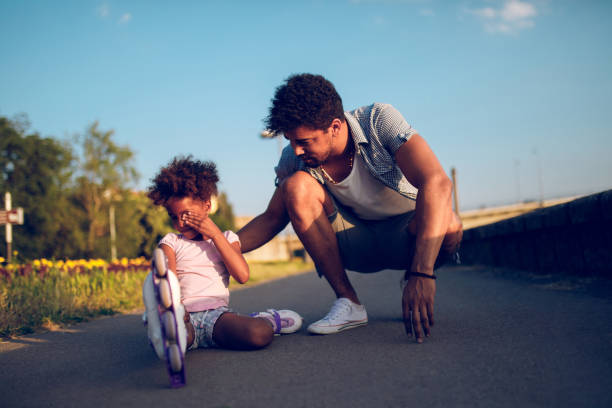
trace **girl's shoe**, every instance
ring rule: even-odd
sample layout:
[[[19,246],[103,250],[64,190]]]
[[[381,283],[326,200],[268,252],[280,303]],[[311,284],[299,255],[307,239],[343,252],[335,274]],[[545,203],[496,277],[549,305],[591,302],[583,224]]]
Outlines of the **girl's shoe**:
[[[158,357],[165,360],[172,388],[176,388],[185,385],[185,378],[184,359],[186,348],[187,332],[183,318],[185,313],[184,307],[180,301],[180,288],[178,280],[175,274],[168,270],[165,255],[161,249],[156,248],[153,255],[152,270],[146,277],[143,288],[143,298],[145,306],[145,314],[143,318],[147,327],[149,341]]]
[[[274,330],[274,334],[276,335],[293,333],[299,330],[302,325],[303,319],[298,313],[290,310],[281,310],[269,309],[265,312],[259,312],[250,314],[251,317],[264,318],[272,324]]]

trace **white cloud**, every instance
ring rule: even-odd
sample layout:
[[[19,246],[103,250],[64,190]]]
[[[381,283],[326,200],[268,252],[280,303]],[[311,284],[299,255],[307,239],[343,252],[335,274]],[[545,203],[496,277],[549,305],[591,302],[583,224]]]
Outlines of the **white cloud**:
[[[486,31],[491,33],[512,34],[516,34],[522,30],[531,28],[535,26],[534,18],[538,15],[536,8],[533,4],[528,1],[514,0],[506,0],[500,8],[486,7],[469,11],[481,20]]]
[[[431,17],[435,16],[435,13],[433,9],[432,9],[426,8],[428,9],[423,9],[419,10],[419,14],[422,16]]]
[[[108,4],[106,3],[104,3],[97,7],[96,12],[99,17],[104,18],[108,17],[110,13],[110,8]]]
[[[523,21],[532,17],[536,17],[537,13],[534,5],[527,2],[523,2],[518,0],[512,0],[505,3],[503,8],[500,13],[502,18],[507,21]]]
[[[129,22],[132,18],[132,17],[131,13],[124,13],[119,19],[119,23],[121,24],[125,24]]]

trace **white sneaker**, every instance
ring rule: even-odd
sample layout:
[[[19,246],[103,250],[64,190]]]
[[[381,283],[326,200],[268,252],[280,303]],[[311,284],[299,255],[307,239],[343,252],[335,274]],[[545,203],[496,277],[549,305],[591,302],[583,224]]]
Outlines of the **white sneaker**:
[[[180,287],[177,277],[167,267],[167,262],[162,250],[158,248],[154,252],[154,258],[152,268],[152,272],[147,275],[143,287],[143,299],[145,306],[145,313],[142,319],[147,327],[149,340],[155,352],[160,359],[165,360],[172,388],[185,385],[184,357],[186,349],[186,342],[187,332],[183,318],[185,311],[180,301]]]
[[[337,333],[341,331],[366,325],[368,320],[366,311],[364,306],[356,304],[346,298],[338,298],[334,303],[331,308],[329,313],[322,319],[311,324],[308,328],[308,332],[315,334],[330,334]]]
[[[251,317],[264,318],[270,322],[273,327],[275,335],[286,334],[290,334],[296,332],[301,328],[303,320],[299,314],[291,310],[284,309],[284,310],[269,309],[265,312],[259,312],[250,314]]]

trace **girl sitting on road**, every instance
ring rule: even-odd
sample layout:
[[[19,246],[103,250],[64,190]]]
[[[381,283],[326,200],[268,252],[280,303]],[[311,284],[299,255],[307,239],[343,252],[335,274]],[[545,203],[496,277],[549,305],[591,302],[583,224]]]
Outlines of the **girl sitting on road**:
[[[293,333],[301,327],[302,319],[297,313],[289,310],[270,310],[248,316],[235,313],[229,306],[229,293],[228,288],[230,276],[243,285],[249,278],[249,267],[242,254],[238,237],[233,231],[222,232],[209,216],[211,209],[211,201],[217,193],[218,174],[214,163],[195,160],[190,157],[175,157],[168,166],[162,168],[149,188],[148,196],[155,204],[165,207],[178,233],[170,233],[163,237],[155,254],[153,271],[147,278],[143,292],[145,302],[149,337],[154,348],[159,357],[166,360],[173,385],[179,387],[184,380],[183,357],[186,349],[217,347],[232,349],[257,349],[265,347],[271,342],[275,334]]]

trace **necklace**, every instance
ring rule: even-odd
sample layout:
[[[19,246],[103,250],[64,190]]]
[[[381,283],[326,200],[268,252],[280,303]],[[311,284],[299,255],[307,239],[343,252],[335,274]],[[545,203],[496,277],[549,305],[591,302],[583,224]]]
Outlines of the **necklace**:
[[[325,179],[333,184],[337,184],[341,181],[335,181],[327,172],[324,168],[323,165],[320,165],[319,168]],[[349,161],[348,165],[349,169],[352,169],[353,165],[354,157],[354,145],[349,140],[350,146],[351,148],[348,150],[349,154]],[[349,173],[350,175],[350,170]]]

